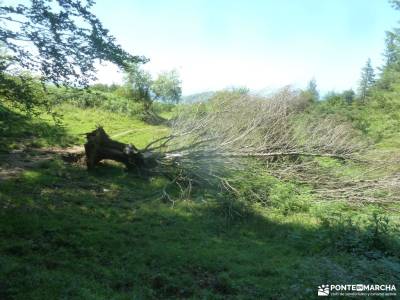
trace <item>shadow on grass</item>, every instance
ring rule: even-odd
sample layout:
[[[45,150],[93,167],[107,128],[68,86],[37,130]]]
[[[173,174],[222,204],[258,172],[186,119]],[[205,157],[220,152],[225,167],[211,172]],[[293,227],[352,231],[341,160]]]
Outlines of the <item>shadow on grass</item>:
[[[302,223],[297,216],[287,217],[277,214],[263,214],[255,210],[248,218],[228,223],[220,206],[211,200],[203,202],[181,201],[173,207],[156,199],[155,195],[163,179],[157,178],[145,180],[125,172],[117,166],[105,166],[89,174],[82,168],[65,166],[60,162],[54,162],[34,171],[26,172],[20,178],[1,183],[0,192],[0,299],[155,299],[197,298],[220,299],[316,299],[317,286],[321,284],[394,284],[400,281],[400,263],[397,257],[382,254],[372,259],[365,255],[344,250],[339,252],[328,237],[331,230],[343,230],[339,228],[327,228],[317,225],[312,226]]]
[[[14,149],[18,149],[26,147],[57,146],[67,146],[74,142],[76,138],[69,136],[61,125],[53,124],[40,119],[39,117],[32,118],[24,114],[13,111],[6,107],[0,105],[0,152],[7,152]]]

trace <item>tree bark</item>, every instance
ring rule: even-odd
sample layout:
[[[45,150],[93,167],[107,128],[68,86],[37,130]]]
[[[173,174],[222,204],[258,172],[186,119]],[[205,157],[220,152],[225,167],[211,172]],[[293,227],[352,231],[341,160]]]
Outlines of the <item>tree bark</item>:
[[[140,168],[140,167],[144,166],[145,162],[143,154],[133,145],[127,144],[112,140],[106,133],[102,127],[98,127],[97,129],[86,134],[87,140],[84,146],[85,150],[87,169],[92,170],[102,159],[108,159],[123,163],[128,169]]]

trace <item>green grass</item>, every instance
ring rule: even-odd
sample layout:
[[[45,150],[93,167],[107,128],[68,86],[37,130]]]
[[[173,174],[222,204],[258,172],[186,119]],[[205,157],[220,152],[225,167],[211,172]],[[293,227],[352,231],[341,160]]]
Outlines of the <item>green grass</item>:
[[[58,146],[62,147],[66,147],[74,145],[82,145],[85,141],[85,133],[92,131],[98,126],[103,126],[107,133],[111,136],[126,132],[129,132],[118,137],[118,140],[127,143],[132,143],[139,147],[143,147],[153,140],[162,136],[168,133],[168,128],[164,126],[153,126],[131,117],[94,108],[82,109],[67,104],[56,107],[55,112],[62,116],[61,123],[57,125],[50,115],[43,114],[38,117],[30,118],[25,115],[3,107],[0,111],[0,151],[9,151],[13,149],[18,149],[22,147],[32,148]]]
[[[267,203],[250,203],[243,208],[227,196],[221,201],[217,191],[196,190],[193,198],[171,203],[162,199],[160,189],[166,178],[143,178],[127,172],[118,164],[106,163],[89,174],[83,166],[66,164],[57,157],[22,173],[19,177],[0,181],[0,299],[174,299],[178,298],[203,299],[316,299],[317,286],[321,284],[400,284],[400,246],[394,225],[399,223],[398,211],[375,205],[357,207],[344,203],[315,202],[307,189],[266,176],[253,184],[268,191]],[[61,106],[59,110],[65,114],[62,134],[73,138],[69,144],[81,144],[85,137],[78,135],[94,129],[100,123],[111,136],[131,129],[135,130],[117,139],[140,146],[167,132],[167,128],[160,126],[150,126],[140,121],[115,114],[92,109],[81,110],[70,106]],[[242,217],[230,218],[225,209],[232,204],[240,212],[245,211]],[[374,221],[373,212],[386,215],[391,221],[385,230],[385,220]],[[340,168],[335,162],[327,160],[320,162],[327,168]],[[43,145],[50,144],[49,140],[43,139]],[[65,145],[55,140],[53,144]],[[44,124],[52,124],[46,118]]]
[[[63,124],[67,134],[78,137],[78,143],[83,143],[85,139],[84,134],[93,130],[98,126],[103,126],[107,133],[111,136],[130,131],[129,133],[119,136],[117,140],[127,143],[133,143],[138,147],[143,147],[148,143],[168,133],[168,128],[161,126],[155,126],[149,125],[137,119],[116,113],[109,112],[94,108],[82,109],[69,105],[62,105],[57,108],[57,112],[63,116]]]
[[[57,146],[65,147],[77,142],[78,141],[76,137],[68,134],[63,126],[57,126],[50,116],[45,116],[45,120],[42,116],[32,118],[13,109],[0,105],[0,152],[6,152],[27,147],[34,147]]]
[[[339,252],[329,239],[335,228],[325,228],[318,217],[329,211],[352,213],[346,205],[339,206],[312,207],[312,211],[287,214],[276,208],[254,207],[252,216],[244,219],[230,220],[226,218],[222,207],[215,202],[185,201],[173,205],[160,201],[155,195],[163,179],[157,178],[147,180],[133,176],[118,166],[104,166],[89,174],[81,167],[67,166],[58,160],[35,170],[25,172],[21,178],[1,183],[0,242],[0,282],[2,299],[95,299],[204,298],[221,299],[228,297],[251,299],[258,298],[282,299],[314,297],[317,285],[322,283],[361,282],[398,282],[400,266],[399,258],[376,251],[377,258],[372,259],[364,255],[355,255],[345,247]],[[368,214],[366,207],[361,213]]]

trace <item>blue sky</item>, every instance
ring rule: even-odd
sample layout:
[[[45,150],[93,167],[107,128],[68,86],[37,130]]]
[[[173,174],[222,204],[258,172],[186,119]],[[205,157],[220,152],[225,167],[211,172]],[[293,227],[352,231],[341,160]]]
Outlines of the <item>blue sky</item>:
[[[124,48],[134,54],[144,55],[151,59],[144,67],[155,76],[160,72],[174,68],[178,70],[181,76],[184,94],[220,89],[231,86],[246,86],[255,90],[270,90],[289,84],[303,88],[311,78],[315,76],[319,88],[322,93],[332,90],[338,91],[357,87],[361,68],[369,56],[375,67],[380,65],[384,46],[385,31],[395,27],[400,17],[400,13],[391,8],[386,0],[202,0],[115,0],[113,1],[98,1],[93,10]],[[99,67],[99,81],[104,83],[121,82],[122,75],[112,66]]]

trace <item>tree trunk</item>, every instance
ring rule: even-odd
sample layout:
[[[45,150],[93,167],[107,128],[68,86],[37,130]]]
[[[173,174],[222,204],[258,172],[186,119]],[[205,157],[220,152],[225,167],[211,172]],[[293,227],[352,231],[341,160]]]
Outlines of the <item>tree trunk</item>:
[[[102,127],[100,127],[95,130],[86,134],[87,140],[84,146],[85,150],[87,168],[90,170],[94,168],[101,160],[108,159],[123,163],[128,169],[140,168],[146,164],[142,154],[135,146],[112,140],[106,133]]]

